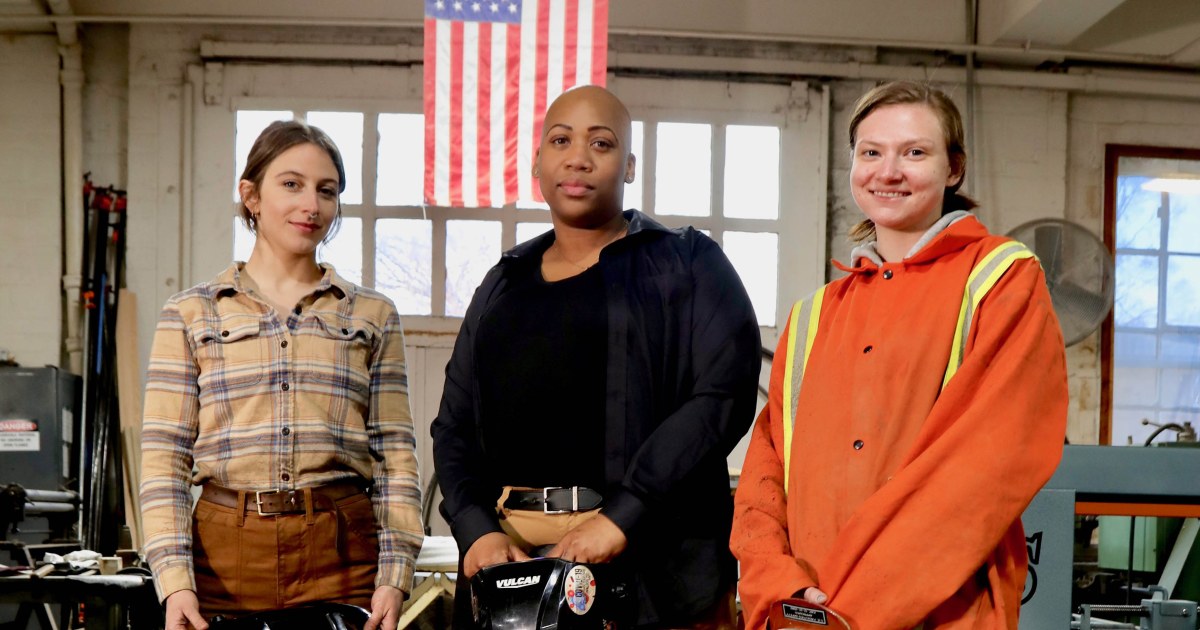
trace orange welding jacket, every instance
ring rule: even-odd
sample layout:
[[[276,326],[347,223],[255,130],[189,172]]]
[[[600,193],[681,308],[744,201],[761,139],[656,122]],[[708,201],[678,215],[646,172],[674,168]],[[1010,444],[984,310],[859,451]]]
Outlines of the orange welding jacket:
[[[846,617],[856,630],[961,629],[1016,629],[1028,558],[1019,515],[1057,467],[1064,439],[1068,396],[1063,342],[1039,262],[1027,253],[999,271],[970,308],[964,308],[964,291],[998,248],[1028,250],[988,232],[972,215],[965,214],[935,224],[919,249],[901,261],[884,263],[871,255],[854,258],[846,276],[824,287],[808,337],[788,344],[797,325],[795,312],[781,336],[772,369],[768,403],[756,422],[737,491],[731,547],[741,566],[740,592],[747,629],[762,629],[772,603],[813,585],[830,595],[828,605]],[[785,375],[800,369],[803,380],[785,388]],[[789,448],[785,453],[785,421],[791,417]]]

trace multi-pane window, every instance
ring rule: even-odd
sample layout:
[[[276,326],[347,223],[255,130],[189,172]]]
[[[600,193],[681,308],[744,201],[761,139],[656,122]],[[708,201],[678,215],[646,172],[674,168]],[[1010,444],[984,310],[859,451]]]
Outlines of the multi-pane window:
[[[1131,155],[1117,158],[1113,234],[1116,256],[1116,282],[1112,389],[1112,444],[1141,444],[1159,424],[1193,422],[1200,416],[1200,238],[1200,154],[1193,159]],[[1157,441],[1174,440],[1175,432],[1165,431]]]
[[[421,114],[369,111],[271,110],[238,110],[236,117],[236,177],[240,175],[253,140],[272,120],[302,119],[327,131],[341,150],[348,180],[342,200],[343,220],[339,232],[317,252],[320,260],[332,263],[344,277],[387,294],[403,315],[462,317],[476,287],[505,249],[551,229],[548,207],[532,200],[520,200],[514,207],[477,209],[426,207],[422,204],[424,123]],[[637,178],[624,189],[625,207],[641,209],[669,226],[694,225],[721,244],[746,285],[762,326],[774,326],[778,301],[781,131],[778,126],[719,124],[640,119],[633,124],[632,150],[637,158]],[[253,237],[235,217],[234,236],[235,259],[246,260],[253,246]],[[653,148],[653,160],[645,158],[645,148]]]

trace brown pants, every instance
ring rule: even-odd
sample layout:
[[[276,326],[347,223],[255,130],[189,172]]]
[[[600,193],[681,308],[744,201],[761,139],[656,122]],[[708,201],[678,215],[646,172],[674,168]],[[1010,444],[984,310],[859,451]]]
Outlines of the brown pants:
[[[339,602],[369,608],[378,564],[378,532],[371,501],[367,495],[359,494],[336,501],[334,508],[305,513],[261,516],[253,509],[239,510],[200,499],[193,513],[194,562],[197,591],[202,614],[208,619],[217,614],[231,617],[319,602]]]
[[[567,532],[599,514],[599,509],[572,513],[550,514],[534,510],[513,510],[503,506],[513,488],[505,486],[498,500],[497,508],[501,526],[505,533],[528,553],[535,547],[556,544]],[[713,607],[685,626],[677,626],[678,630],[731,630],[737,627],[736,618],[735,587],[731,587],[728,593],[722,595]]]

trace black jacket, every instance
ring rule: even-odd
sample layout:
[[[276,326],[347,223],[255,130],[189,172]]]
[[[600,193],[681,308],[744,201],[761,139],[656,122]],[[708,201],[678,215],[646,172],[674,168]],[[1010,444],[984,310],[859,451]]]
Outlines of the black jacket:
[[[732,512],[726,457],[753,422],[760,357],[759,328],[746,290],[725,255],[711,239],[691,228],[670,230],[638,211],[626,211],[628,234],[601,251],[608,312],[605,485],[603,513],[625,532],[629,547],[617,560],[637,575],[641,624],[683,622],[712,605],[736,580],[736,564],[728,549]],[[494,508],[504,482],[485,469],[479,432],[478,378],[474,368],[475,334],[482,316],[506,289],[519,265],[540,265],[541,255],[555,240],[552,231],[506,252],[475,292],[446,370],[445,387],[439,413],[431,428],[435,466],[444,498],[441,507],[463,554],[483,534],[501,531]]]

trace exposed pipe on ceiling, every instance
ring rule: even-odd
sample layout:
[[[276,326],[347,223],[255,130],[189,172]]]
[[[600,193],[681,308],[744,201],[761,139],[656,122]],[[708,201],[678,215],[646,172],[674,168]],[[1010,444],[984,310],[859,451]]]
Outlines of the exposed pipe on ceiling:
[[[835,37],[826,37],[779,34],[730,33],[694,30],[619,28],[609,28],[610,35],[679,39],[844,46],[922,51],[939,51],[952,53],[996,56],[1035,62],[1072,60],[1076,61],[1196,69],[1200,64],[1180,62],[1173,57],[1117,53],[1102,53],[1024,46],[977,45],[973,37],[970,44]],[[197,25],[230,25],[292,27],[305,26],[394,29],[398,28],[423,29],[423,20],[401,19],[360,19],[268,16],[182,16],[160,15],[47,15],[43,16],[0,16],[0,25],[73,23],[80,24],[98,23]]]
[[[82,57],[83,47],[79,40],[77,24],[67,21],[55,21],[59,42],[61,96],[62,100],[61,129],[62,172],[61,184],[64,207],[63,217],[62,244],[64,269],[62,276],[63,298],[66,302],[64,342],[68,371],[83,376],[85,385],[82,389],[82,409],[87,409],[87,373],[84,369],[84,350],[87,342],[82,303],[82,278],[85,216],[82,191],[83,173],[83,90],[85,79]],[[47,5],[56,17],[69,17],[72,12],[69,0],[50,0]],[[88,421],[85,413],[80,419],[80,436],[89,435]],[[83,531],[83,510],[77,514],[77,527]],[[82,460],[87,449],[80,449],[80,470],[89,463]]]

